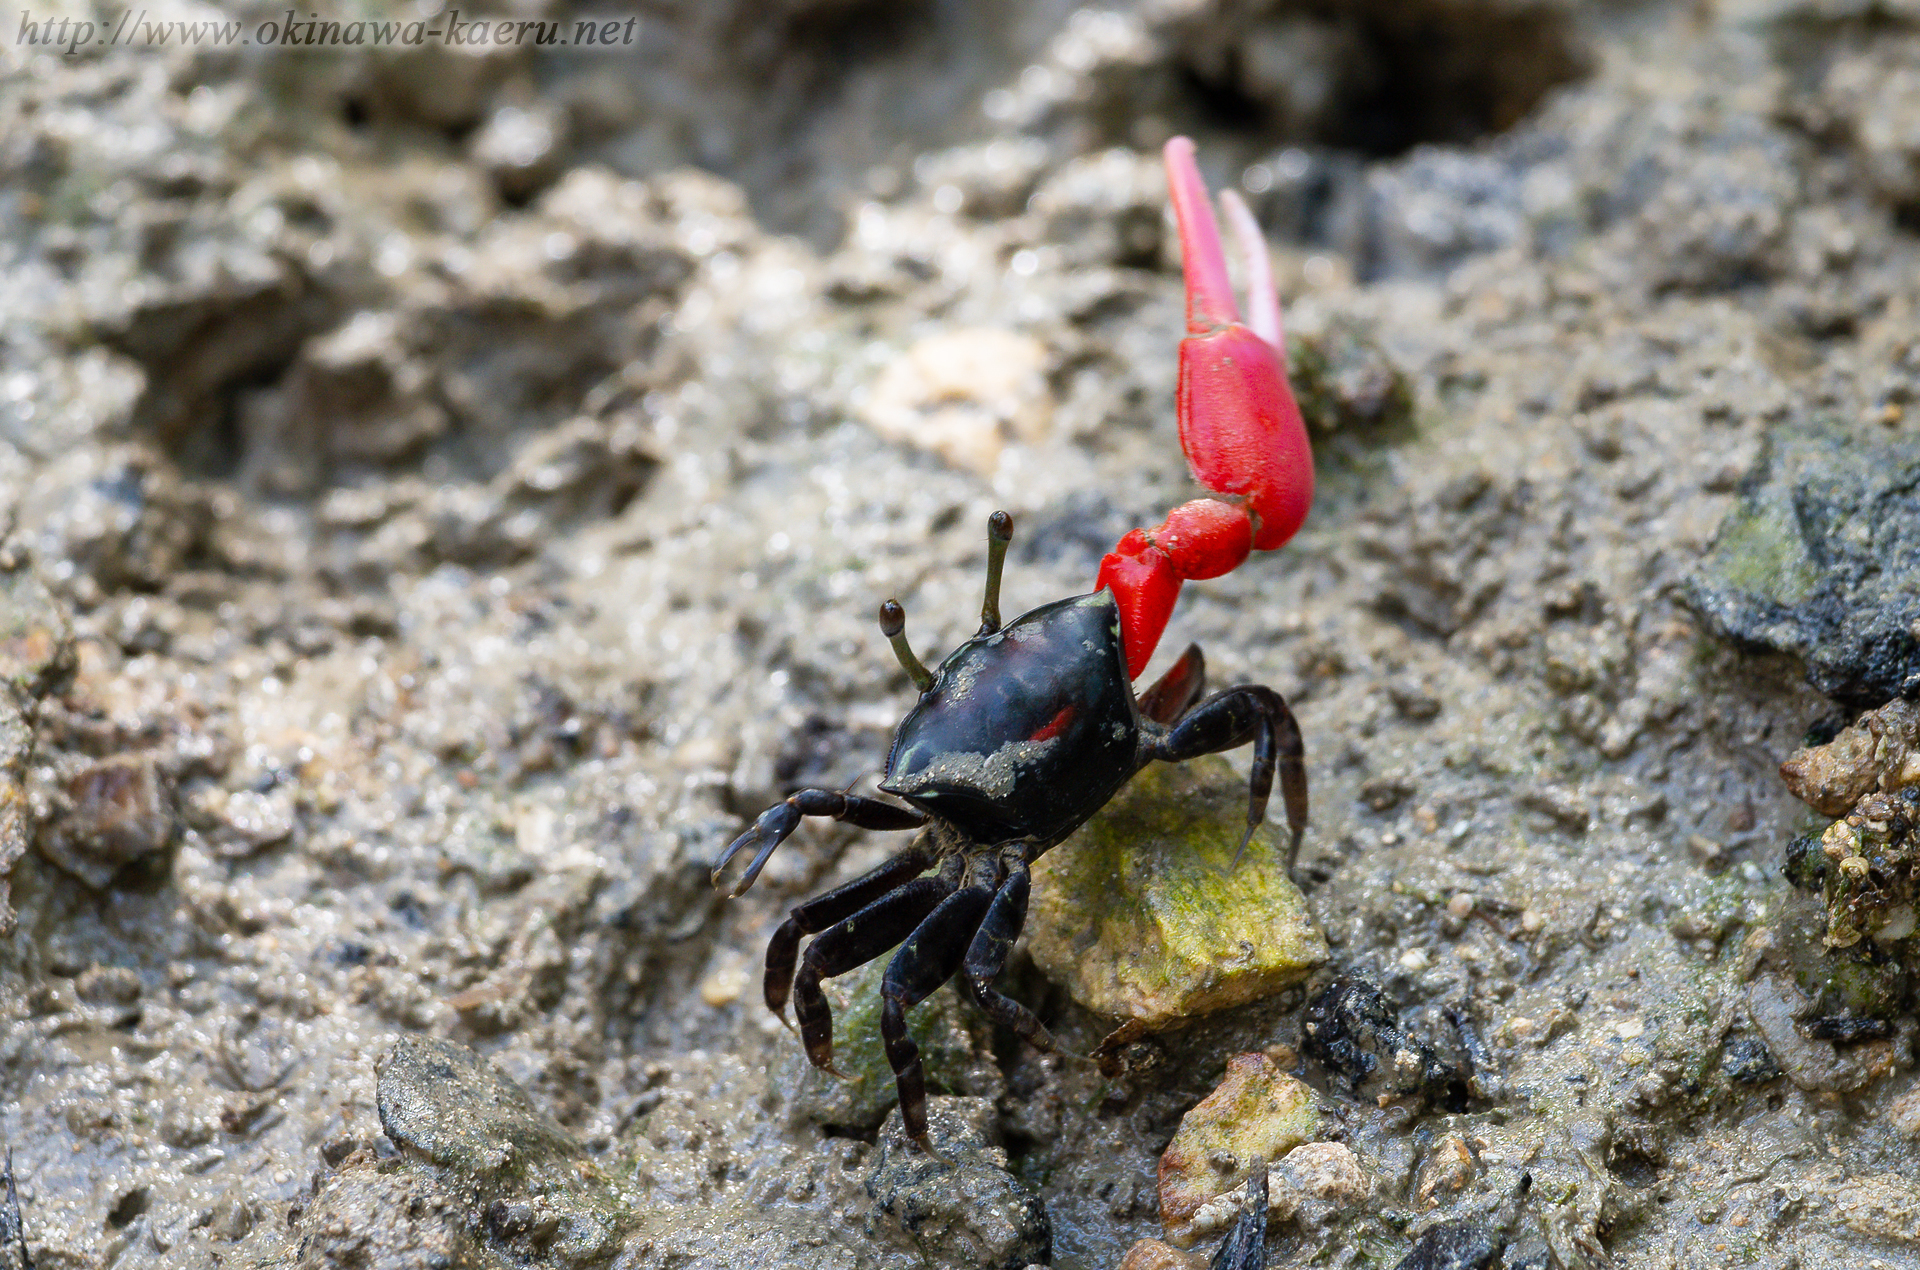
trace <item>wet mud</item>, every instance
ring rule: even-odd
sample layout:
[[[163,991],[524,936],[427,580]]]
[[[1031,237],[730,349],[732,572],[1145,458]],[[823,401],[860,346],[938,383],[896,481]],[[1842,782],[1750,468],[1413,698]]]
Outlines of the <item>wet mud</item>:
[[[1210,1256],[1241,1202],[1230,1195],[1192,1254],[1162,1242],[1161,1156],[1228,1072],[1259,1065],[1312,1095],[1314,1138],[1270,1162],[1269,1265],[1835,1268],[1920,1265],[1920,1107],[1902,892],[1871,895],[1873,860],[1905,860],[1910,827],[1845,829],[1864,874],[1831,887],[1804,845],[1882,787],[1817,814],[1781,784],[1779,763],[1913,686],[1912,486],[1920,385],[1920,18],[1899,5],[1148,1],[1104,7],[787,2],[648,8],[632,49],[0,48],[0,1143],[14,1152],[0,1256],[51,1270],[144,1266],[1070,1267]],[[903,837],[808,823],[740,900],[722,900],[707,870],[753,816],[797,786],[870,785],[912,693],[872,615],[898,596],[930,661],[972,634],[992,509],[1014,513],[1008,613],[1085,591],[1114,540],[1192,496],[1171,405],[1182,298],[1157,145],[1191,133],[1212,182],[1241,188],[1269,231],[1320,482],[1307,528],[1281,551],[1186,591],[1161,658],[1197,640],[1215,684],[1266,683],[1288,699],[1304,732],[1313,808],[1297,875],[1327,953],[1259,998],[1108,1041],[1115,1028],[1020,948],[1004,982],[1067,1051],[1037,1052],[943,989],[915,1014],[949,1173],[906,1151],[882,1073],[833,1088],[759,999],[759,958],[787,908],[898,851]],[[1250,1164],[1226,1146],[1180,1164],[1236,1195]],[[1828,942],[1843,900],[1880,954]],[[852,1026],[864,986],[850,977],[833,1000]]]

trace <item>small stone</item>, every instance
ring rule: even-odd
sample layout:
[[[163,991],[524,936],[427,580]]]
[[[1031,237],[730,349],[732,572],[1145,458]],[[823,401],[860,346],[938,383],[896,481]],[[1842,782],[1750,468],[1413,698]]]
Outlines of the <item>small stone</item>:
[[[745,990],[749,977],[745,964],[737,957],[729,957],[701,981],[699,991],[702,1000],[711,1007],[718,1008],[732,1004],[740,999]]]
[[[1202,1270],[1203,1263],[1196,1256],[1179,1250],[1159,1240],[1141,1239],[1130,1248],[1119,1266],[1119,1270]]]
[[[1285,868],[1286,851],[1279,831],[1262,824],[1242,856],[1247,784],[1222,757],[1211,756],[1188,764],[1152,764],[1072,838],[1035,863],[1028,931],[1034,962],[1082,1005],[1099,1014],[1138,1022],[1149,1029],[1263,998],[1304,977],[1327,956],[1326,943]]]
[[[80,1000],[93,1004],[126,1006],[138,1001],[142,991],[142,984],[137,972],[127,967],[94,965],[82,972],[75,981],[75,992]]]
[[[1699,834],[1691,834],[1687,840],[1687,847],[1694,860],[1703,867],[1713,868],[1723,865],[1726,861],[1726,849],[1723,844]]]
[[[1868,794],[1878,789],[1894,790],[1920,781],[1920,704],[1898,698],[1879,709],[1863,715],[1826,744],[1801,749],[1780,764],[1780,775],[1790,792],[1824,816],[1844,817]]]
[[[1516,800],[1524,808],[1544,814],[1570,833],[1585,833],[1591,824],[1592,814],[1588,802],[1578,790],[1562,785],[1546,785],[1520,793]]]
[[[292,785],[280,784],[265,792],[249,789],[230,792],[218,789],[209,790],[195,799],[189,810],[190,821],[207,832],[221,855],[232,857],[248,856],[267,846],[287,840],[295,830],[295,793]]]
[[[1920,1138],[1920,1086],[1908,1091],[1894,1100],[1888,1109],[1888,1120],[1900,1133],[1909,1138]]]
[[[1051,424],[1053,403],[1045,374],[1051,359],[1046,347],[1031,336],[997,328],[966,328],[930,336],[918,342],[888,365],[873,384],[861,416],[881,437],[934,451],[952,465],[990,476],[998,469],[1003,447],[1010,441],[1033,443],[1045,436]]]
[[[567,136],[567,113],[550,105],[542,105],[504,106],[494,110],[471,141],[471,152],[476,162],[486,169],[506,199],[524,201],[551,183],[561,170]]]
[[[1753,1037],[1729,1037],[1723,1045],[1722,1067],[1729,1079],[1742,1084],[1759,1084],[1775,1079],[1784,1073],[1763,1043]]]
[[[1478,1165],[1469,1146],[1460,1135],[1449,1133],[1437,1140],[1422,1161],[1416,1173],[1414,1189],[1418,1208],[1431,1209],[1465,1188],[1477,1175]]]
[[[989,1270],[1018,1270],[1051,1257],[1052,1232],[1048,1215],[1037,1194],[1007,1170],[1007,1154],[991,1137],[995,1103],[987,1099],[932,1097],[928,1104],[928,1130],[932,1145],[945,1162],[926,1154],[905,1138],[897,1109],[890,1117],[864,1187],[882,1211],[901,1223],[928,1264]]]
[[[1223,1082],[1186,1114],[1158,1165],[1161,1220],[1171,1242],[1185,1247],[1233,1218],[1230,1211],[1219,1224],[1197,1220],[1209,1202],[1236,1192],[1245,1181],[1255,1160],[1272,1161],[1319,1135],[1322,1116],[1311,1088],[1281,1071],[1265,1054],[1247,1054],[1231,1056]]]
[[[1348,1208],[1370,1197],[1373,1190],[1372,1179],[1349,1146],[1335,1142],[1309,1142],[1295,1148],[1286,1155],[1275,1168],[1276,1175],[1301,1196],[1321,1202],[1334,1209]]]
[[[1470,1220],[1443,1224],[1426,1231],[1417,1241],[1395,1270],[1491,1270],[1507,1242],[1503,1231]]]
[[[98,889],[104,889],[122,867],[165,849],[173,840],[176,823],[171,801],[152,753],[138,752],[92,762],[64,781],[62,807],[38,840],[41,853],[71,874]]]

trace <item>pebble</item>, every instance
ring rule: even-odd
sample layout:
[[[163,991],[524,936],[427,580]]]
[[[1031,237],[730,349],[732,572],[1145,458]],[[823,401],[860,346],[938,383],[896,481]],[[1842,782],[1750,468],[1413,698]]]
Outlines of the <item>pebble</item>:
[[[1894,1099],[1888,1110],[1888,1121],[1902,1134],[1910,1138],[1920,1138],[1920,1086]]]
[[[745,964],[736,957],[731,957],[718,966],[701,981],[699,991],[701,998],[707,1005],[717,1008],[732,1004],[741,998],[750,978]]]
[[[94,761],[66,779],[62,789],[65,807],[37,842],[43,854],[69,873],[97,889],[104,889],[122,867],[165,849],[174,839],[176,818],[154,756],[144,751]]]
[[[882,370],[867,398],[861,417],[883,438],[932,450],[953,466],[991,477],[998,469],[1004,446],[1011,441],[1035,443],[1050,429],[1053,405],[1045,374],[1051,358],[1045,346],[1032,336],[1004,329],[982,327],[943,332],[921,339]]]
[[[1338,978],[1308,1004],[1302,1020],[1303,1047],[1307,1055],[1345,1082],[1354,1096],[1379,1102],[1408,1097],[1433,1102],[1452,1110],[1465,1109],[1467,1088],[1458,1071],[1438,1057],[1429,1045],[1405,1031],[1395,1010],[1379,988],[1357,977]]]
[[[1117,1270],[1201,1270],[1202,1264],[1198,1258],[1156,1239],[1140,1239],[1129,1250]]]
[[[1449,1133],[1436,1140],[1416,1171],[1414,1190],[1418,1207],[1423,1210],[1435,1208],[1447,1198],[1461,1191],[1478,1173],[1478,1165],[1466,1141],[1458,1134]]]
[[[1309,1142],[1289,1151],[1275,1169],[1275,1175],[1304,1198],[1321,1201],[1333,1209],[1347,1208],[1370,1197],[1373,1190],[1373,1180],[1350,1147],[1338,1142]]]
[[[1231,1056],[1222,1082],[1186,1114],[1158,1165],[1161,1220],[1170,1241],[1184,1247],[1231,1222],[1238,1206],[1234,1194],[1247,1178],[1254,1160],[1278,1160],[1322,1132],[1322,1116],[1312,1089],[1279,1069],[1265,1054],[1250,1053]],[[1329,1164],[1322,1160],[1320,1172],[1311,1170],[1312,1157],[1302,1162],[1302,1171],[1318,1186]],[[1220,1211],[1212,1211],[1212,1201],[1224,1199]]]

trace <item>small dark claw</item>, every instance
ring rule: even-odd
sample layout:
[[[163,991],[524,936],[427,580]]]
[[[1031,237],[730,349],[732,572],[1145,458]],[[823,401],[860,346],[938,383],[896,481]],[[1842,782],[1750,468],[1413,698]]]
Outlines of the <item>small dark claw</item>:
[[[749,889],[775,849],[797,828],[801,818],[801,810],[789,799],[769,808],[759,816],[751,827],[728,846],[714,865],[711,876],[712,885],[719,887],[724,870],[736,856],[750,847],[754,849],[752,860],[740,879],[729,892],[729,898],[738,898]]]

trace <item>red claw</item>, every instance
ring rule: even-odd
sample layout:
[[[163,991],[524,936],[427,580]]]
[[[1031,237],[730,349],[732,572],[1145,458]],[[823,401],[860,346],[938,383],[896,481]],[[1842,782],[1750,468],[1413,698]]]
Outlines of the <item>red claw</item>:
[[[1170,616],[1182,579],[1218,577],[1238,566],[1252,549],[1273,550],[1291,538],[1306,518],[1313,494],[1312,457],[1302,417],[1287,383],[1278,304],[1257,224],[1237,198],[1224,199],[1238,239],[1248,259],[1252,327],[1243,324],[1232,293],[1218,232],[1190,139],[1176,136],[1163,149],[1181,242],[1186,286],[1188,335],[1180,346],[1177,399],[1180,439],[1195,478],[1205,487],[1232,500],[1200,499],[1179,507],[1154,531],[1131,531],[1102,562],[1098,585],[1112,587],[1120,606],[1128,667],[1135,677],[1143,671]]]
[[[1150,659],[1171,614],[1181,586],[1181,578],[1175,573],[1172,560],[1148,539],[1146,532],[1135,528],[1122,538],[1115,550],[1102,558],[1095,589],[1111,589],[1121,613],[1124,651],[1130,676],[1137,678]]]

